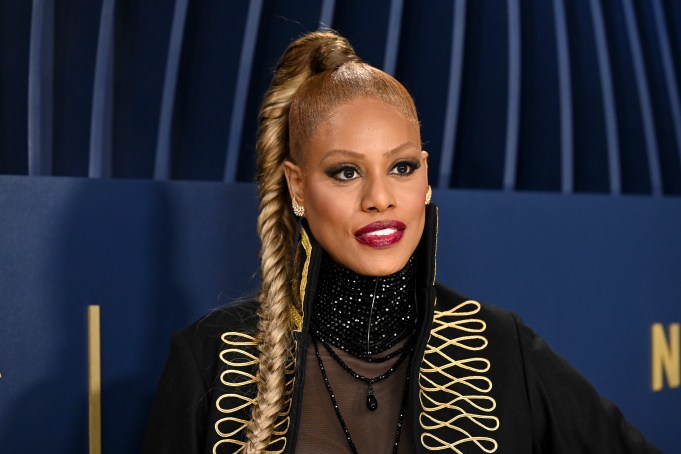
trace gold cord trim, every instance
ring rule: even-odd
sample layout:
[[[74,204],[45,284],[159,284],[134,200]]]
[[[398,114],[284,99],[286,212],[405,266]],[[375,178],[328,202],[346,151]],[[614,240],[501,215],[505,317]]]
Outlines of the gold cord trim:
[[[312,254],[312,246],[308,235],[305,229],[301,229],[301,243],[305,251],[305,262],[304,262],[301,276],[299,289],[300,301],[301,306],[300,311],[291,303],[289,307],[294,331],[301,332],[303,323],[303,307],[308,277],[309,268]]]
[[[302,328],[302,316],[298,311],[293,304],[289,304],[289,310],[291,317],[291,318],[293,325],[293,330],[297,332],[301,332]]]
[[[473,443],[485,453],[495,453],[498,448],[498,443],[486,433],[498,430],[500,424],[499,419],[491,413],[496,409],[496,400],[488,394],[492,391],[493,385],[490,379],[484,375],[491,369],[490,361],[486,358],[474,356],[469,358],[455,359],[461,351],[480,352],[487,347],[488,341],[483,334],[486,329],[486,323],[482,320],[474,317],[482,309],[479,302],[468,300],[447,311],[434,311],[433,325],[420,369],[419,376],[419,398],[422,410],[419,415],[419,421],[422,428],[421,444],[430,451],[446,450],[461,454],[465,444]],[[482,431],[482,435],[471,433],[456,425],[465,422],[473,423],[476,428]]]
[[[439,236],[439,212],[437,206],[435,206],[435,236],[434,255],[433,266],[433,278],[432,285],[435,285],[436,278],[437,272],[437,251]]]
[[[256,376],[252,366],[259,364],[259,357],[253,353],[257,347],[256,337],[240,332],[224,332],[221,338],[226,347],[219,354],[220,360],[228,367],[220,375],[220,380],[223,385],[229,388],[236,388],[234,393],[226,393],[218,397],[215,402],[216,408],[220,413],[226,415],[215,423],[214,427],[216,434],[222,439],[214,444],[212,452],[217,454],[219,448],[223,452],[242,453],[246,443],[244,433],[248,420],[231,415],[246,410],[256,402],[255,397],[239,393],[245,389],[256,389]],[[289,429],[290,421],[291,398],[294,381],[294,368],[292,363],[285,371],[289,378],[286,383],[286,393],[288,397],[283,410],[278,413],[278,417],[266,454],[279,454],[284,452],[286,447],[286,435]],[[251,351],[245,350],[250,347]]]

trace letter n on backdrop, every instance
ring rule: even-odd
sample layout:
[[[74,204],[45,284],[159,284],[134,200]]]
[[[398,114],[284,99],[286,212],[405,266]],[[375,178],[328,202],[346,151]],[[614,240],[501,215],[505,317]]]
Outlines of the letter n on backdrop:
[[[654,323],[651,329],[651,335],[652,385],[652,391],[661,391],[664,387],[664,377],[669,388],[678,388],[681,384],[681,324],[677,323],[669,323],[668,336],[662,323]]]

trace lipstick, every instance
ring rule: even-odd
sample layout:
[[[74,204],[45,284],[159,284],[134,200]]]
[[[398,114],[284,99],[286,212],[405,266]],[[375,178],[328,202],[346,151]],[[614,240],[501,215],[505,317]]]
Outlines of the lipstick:
[[[405,224],[399,221],[393,220],[387,221],[380,221],[369,224],[361,228],[354,233],[357,241],[365,245],[375,248],[386,248],[391,246],[400,241],[406,228]]]

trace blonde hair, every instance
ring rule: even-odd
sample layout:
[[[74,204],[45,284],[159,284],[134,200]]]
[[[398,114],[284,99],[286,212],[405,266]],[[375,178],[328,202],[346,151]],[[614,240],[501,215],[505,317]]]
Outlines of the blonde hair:
[[[303,36],[289,45],[275,70],[271,85],[261,106],[256,151],[256,166],[260,208],[257,227],[261,242],[260,254],[262,283],[258,296],[259,303],[257,337],[259,353],[259,368],[256,376],[257,394],[248,425],[245,452],[254,453],[265,451],[272,435],[278,414],[283,408],[287,397],[285,370],[293,361],[295,352],[292,337],[291,304],[297,304],[292,286],[295,222],[282,164],[287,160],[303,159],[302,148],[318,126],[338,106],[360,96],[374,97],[398,108],[410,119],[418,122],[413,100],[405,88],[391,76],[362,62],[346,39],[333,32],[314,32]]]

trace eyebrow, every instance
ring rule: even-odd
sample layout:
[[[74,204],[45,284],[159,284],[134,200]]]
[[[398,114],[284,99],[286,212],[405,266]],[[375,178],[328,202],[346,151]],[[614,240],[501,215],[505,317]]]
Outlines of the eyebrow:
[[[327,160],[326,159],[335,155],[341,155],[356,159],[360,159],[364,158],[364,154],[356,152],[350,150],[340,149],[334,149],[327,151],[321,161]],[[406,142],[398,146],[383,153],[383,157],[390,157],[401,152],[410,147],[419,148],[414,142]]]

